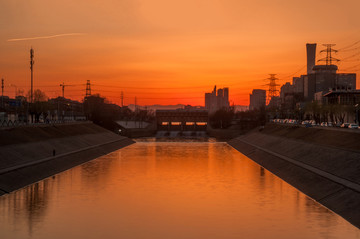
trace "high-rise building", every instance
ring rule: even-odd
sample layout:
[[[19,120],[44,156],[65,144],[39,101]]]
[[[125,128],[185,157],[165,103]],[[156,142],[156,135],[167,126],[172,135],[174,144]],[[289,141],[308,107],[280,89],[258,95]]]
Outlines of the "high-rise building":
[[[224,90],[222,89],[218,89],[217,92],[217,109],[219,109],[223,107],[224,103]]]
[[[356,73],[343,74],[345,73],[339,74],[337,73],[337,69],[338,69],[336,65],[317,65],[313,68],[314,72],[308,75],[304,79],[304,98],[309,101],[314,99],[314,94],[321,91],[325,93],[332,90],[343,89],[347,90],[356,89]]]
[[[216,89],[216,85],[211,93],[205,93],[205,109],[206,109],[210,112],[208,113],[212,113],[222,108],[227,108],[230,106],[229,101],[229,88]]]
[[[336,90],[356,90],[356,74],[354,73],[339,73],[338,75],[337,73],[336,84]]]
[[[293,80],[292,84],[294,85],[294,93],[296,93],[303,94],[304,90],[304,75],[303,75],[299,77],[293,77]]]
[[[258,89],[254,89],[250,95],[250,102],[249,109],[252,110],[259,109],[263,107],[265,107],[266,103],[266,91],[264,90]]]
[[[309,74],[313,73],[313,67],[315,66],[316,60],[316,45],[318,44],[314,43],[311,44],[309,43],[306,44],[307,54],[307,74]]]
[[[285,109],[289,109],[293,107],[295,98],[295,85],[290,83],[291,82],[286,82],[285,84],[281,86],[280,93],[280,101],[281,107]]]
[[[304,78],[304,100],[309,101],[314,100],[315,93],[320,92],[326,93],[332,90],[343,89],[356,89],[356,74],[341,74],[337,73],[338,67],[332,63],[340,60],[332,57],[331,52],[338,52],[330,47],[334,46],[330,44],[326,44],[327,49],[321,52],[327,52],[327,57],[319,60],[320,61],[326,61],[326,65],[316,65],[312,66],[315,59],[316,44],[307,44],[308,64],[308,74]],[[310,72],[309,70],[311,66],[312,70]]]
[[[230,106],[229,101],[229,88],[224,88],[224,97],[225,107],[229,107]]]
[[[285,84],[281,86],[280,92],[280,96],[282,103],[284,103],[285,97],[288,95],[294,94],[295,89],[294,85],[293,85],[288,82],[285,83]]]

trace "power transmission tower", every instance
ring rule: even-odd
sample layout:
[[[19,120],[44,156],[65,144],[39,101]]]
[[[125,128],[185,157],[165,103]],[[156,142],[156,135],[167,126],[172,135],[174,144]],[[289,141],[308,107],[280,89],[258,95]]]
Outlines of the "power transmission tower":
[[[279,86],[280,85],[275,82],[279,79],[274,76],[277,74],[269,74],[270,76],[271,77],[266,80],[269,80],[269,84],[267,84],[269,87],[268,91],[267,104],[269,104],[271,99],[276,96],[278,96],[279,89],[278,91],[277,86]]]
[[[121,107],[123,107],[124,94],[122,90],[121,93]]]
[[[64,95],[65,87],[70,86],[75,86],[73,85],[65,85],[64,82],[61,84],[60,83],[60,87],[62,87],[62,97],[65,98]],[[91,93],[91,90],[90,91]]]
[[[340,60],[333,57],[332,56],[333,51],[335,53],[336,53],[339,51],[332,48],[332,47],[336,45],[337,44],[324,44],[322,45],[326,47],[326,49],[320,51],[322,54],[322,52],[326,52],[327,53],[326,57],[318,60],[319,61],[325,61],[326,63],[326,65],[332,65],[332,62],[339,62]]]
[[[90,80],[87,80],[86,87],[86,96],[84,97],[88,97],[91,96],[91,87]]]
[[[31,104],[33,101],[33,73],[34,57],[34,51],[31,47],[30,52],[30,61],[31,77],[31,85],[30,100]]]

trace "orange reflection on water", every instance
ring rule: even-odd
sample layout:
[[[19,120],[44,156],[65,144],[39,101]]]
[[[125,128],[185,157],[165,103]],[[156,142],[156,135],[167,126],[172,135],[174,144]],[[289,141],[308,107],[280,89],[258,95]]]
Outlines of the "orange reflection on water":
[[[0,198],[0,238],[192,238],[360,238],[359,231],[340,217],[318,204],[226,144],[218,142],[138,142],[138,143],[75,168],[39,183]]]

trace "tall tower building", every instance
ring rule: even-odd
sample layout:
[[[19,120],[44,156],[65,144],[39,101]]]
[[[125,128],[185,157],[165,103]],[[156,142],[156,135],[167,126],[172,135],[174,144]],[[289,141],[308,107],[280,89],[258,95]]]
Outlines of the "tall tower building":
[[[318,44],[314,43],[311,44],[309,43],[306,44],[307,54],[307,73],[308,75],[312,73],[313,73],[313,67],[315,66],[316,58],[316,45]]]
[[[229,88],[225,88],[217,89],[215,85],[213,92],[209,93],[205,93],[205,108],[210,112],[208,113],[212,113],[222,108],[227,108],[230,106],[229,101]]]
[[[250,94],[250,103],[249,108],[250,110],[254,110],[259,109],[266,106],[266,91],[261,89],[253,89],[252,94]]]
[[[223,106],[228,107],[230,106],[229,97],[229,88],[225,87],[227,88],[224,88],[224,99],[225,105]]]

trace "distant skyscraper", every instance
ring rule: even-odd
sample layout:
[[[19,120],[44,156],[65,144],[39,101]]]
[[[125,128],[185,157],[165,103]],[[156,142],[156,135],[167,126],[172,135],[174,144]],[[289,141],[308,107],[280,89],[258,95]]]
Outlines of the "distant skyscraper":
[[[303,94],[304,90],[304,80],[305,76],[303,75],[299,77],[293,77],[294,93],[299,93]]]
[[[266,103],[266,91],[264,90],[258,89],[254,89],[250,95],[250,102],[249,109],[251,110],[260,109],[261,107],[265,107]]]
[[[223,106],[228,107],[230,106],[229,99],[229,88],[224,88],[224,101],[225,105]]]
[[[222,108],[227,108],[230,106],[229,101],[229,88],[216,89],[216,85],[211,93],[205,93],[205,108],[210,112],[208,113],[212,113]]]
[[[306,44],[307,54],[307,74],[309,74],[313,73],[313,67],[315,66],[316,60],[316,43],[311,44],[309,43]]]

